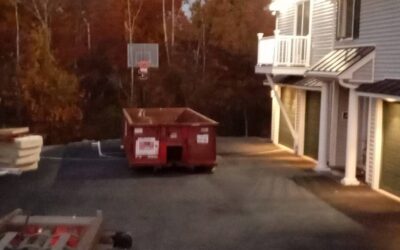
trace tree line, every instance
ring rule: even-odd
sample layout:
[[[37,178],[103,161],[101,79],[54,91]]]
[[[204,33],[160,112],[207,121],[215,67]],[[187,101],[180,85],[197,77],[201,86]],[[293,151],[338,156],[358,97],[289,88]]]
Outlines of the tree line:
[[[262,79],[254,74],[254,66],[256,62],[257,42],[256,36],[258,32],[271,33],[274,27],[273,18],[264,10],[269,0],[113,0],[0,0],[0,61],[0,127],[28,125],[36,132],[45,135],[47,143],[57,143],[86,138],[91,139],[114,138],[120,135],[122,107],[133,106],[146,107],[189,106],[219,121],[221,135],[265,135],[267,130],[268,104],[268,94],[262,86]],[[127,43],[158,43],[160,47],[160,69],[151,69],[148,81],[140,81],[134,69],[127,69]],[[183,13],[182,5],[190,6],[190,13]]]

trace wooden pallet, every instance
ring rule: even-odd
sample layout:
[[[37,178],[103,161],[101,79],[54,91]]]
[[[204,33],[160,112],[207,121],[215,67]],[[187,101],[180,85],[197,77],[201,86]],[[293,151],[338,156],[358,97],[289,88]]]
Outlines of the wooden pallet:
[[[64,250],[68,249],[79,250],[93,250],[98,249],[98,244],[100,237],[103,221],[103,217],[101,211],[98,211],[96,217],[84,217],[48,216],[34,216],[24,215],[22,210],[18,209],[3,217],[0,221],[0,250],[10,247],[12,242],[18,237],[26,237],[18,243],[20,246],[11,249],[25,249],[52,250]],[[56,241],[54,241],[54,229],[61,226],[68,228],[79,228],[83,229],[81,235],[77,236],[66,232],[57,235]],[[40,228],[34,237],[26,234],[23,231],[30,227]],[[79,237],[76,247],[66,246],[71,237]]]
[[[43,145],[43,140],[42,136],[36,135],[29,135],[29,128],[14,128],[0,129],[0,176],[10,174],[19,175],[25,172],[30,171],[36,170],[38,167],[38,163],[40,159],[40,155]]]
[[[18,128],[10,128],[0,129],[0,141],[7,141],[19,136],[28,134],[29,132],[29,128],[27,127],[22,127]]]

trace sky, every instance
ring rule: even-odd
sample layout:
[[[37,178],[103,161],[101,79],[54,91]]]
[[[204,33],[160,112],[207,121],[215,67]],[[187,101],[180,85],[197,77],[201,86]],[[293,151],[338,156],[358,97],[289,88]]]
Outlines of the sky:
[[[190,18],[191,16],[190,6],[197,0],[187,0],[187,1],[186,5],[185,2],[182,6],[182,9],[184,12],[186,16]],[[205,2],[205,0],[201,0],[201,3],[204,4]]]
[[[190,3],[184,4],[183,3],[182,9],[184,12],[186,16],[190,17],[191,15],[190,8],[190,4],[194,2],[194,0],[189,0]]]

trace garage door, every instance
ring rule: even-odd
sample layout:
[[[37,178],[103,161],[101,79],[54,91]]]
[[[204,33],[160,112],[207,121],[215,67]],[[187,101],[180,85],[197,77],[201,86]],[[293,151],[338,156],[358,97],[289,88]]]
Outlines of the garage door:
[[[305,123],[304,146],[304,154],[315,159],[319,158],[318,157],[318,153],[319,131],[320,117],[320,113],[321,93],[314,91],[306,91],[306,106]]]
[[[291,121],[294,125],[297,106],[296,94],[296,90],[291,88],[283,87],[281,90],[281,98],[282,102],[288,113],[289,118]],[[294,141],[287,123],[281,112],[280,120],[279,129],[279,143],[286,146],[293,149]]]
[[[400,103],[392,103],[384,102],[383,109],[383,137],[381,181],[381,188],[387,191],[395,194],[400,196],[400,155],[399,151],[400,145]]]

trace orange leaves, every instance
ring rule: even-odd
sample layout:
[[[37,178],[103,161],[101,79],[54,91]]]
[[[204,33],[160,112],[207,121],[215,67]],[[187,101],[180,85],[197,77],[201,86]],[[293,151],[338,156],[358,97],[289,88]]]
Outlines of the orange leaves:
[[[80,93],[78,79],[73,75],[64,70],[58,66],[51,52],[46,35],[49,31],[43,31],[40,27],[31,32],[31,44],[26,52],[21,79],[22,98],[25,105],[28,116],[32,122],[63,124],[66,126],[77,123],[82,120],[82,113],[79,107],[80,97]]]

